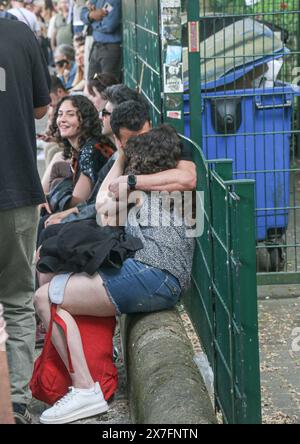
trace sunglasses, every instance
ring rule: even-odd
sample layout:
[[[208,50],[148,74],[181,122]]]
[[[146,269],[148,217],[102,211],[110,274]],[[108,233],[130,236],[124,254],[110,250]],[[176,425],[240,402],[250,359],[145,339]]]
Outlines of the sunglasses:
[[[99,115],[100,119],[101,119],[106,116],[111,116],[112,113],[105,109],[103,109],[103,110],[99,112]]]
[[[61,68],[66,64],[68,64],[68,60],[65,59],[55,62],[55,66],[57,66]]]

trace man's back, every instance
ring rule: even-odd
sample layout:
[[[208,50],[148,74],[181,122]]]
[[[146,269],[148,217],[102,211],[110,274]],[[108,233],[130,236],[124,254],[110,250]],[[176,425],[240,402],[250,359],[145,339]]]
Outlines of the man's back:
[[[34,109],[48,105],[50,101],[47,82],[48,78],[47,68],[42,60],[39,45],[33,34],[27,26],[20,22],[0,19],[0,150],[0,210],[20,207],[30,205],[37,205],[43,201],[43,195],[36,167],[36,149],[34,115]]]
[[[0,301],[4,307],[8,335],[7,350],[10,373],[10,381],[15,421],[19,424],[26,424],[30,422],[30,415],[27,408],[30,399],[29,382],[31,378],[34,359],[35,331],[35,316],[33,302],[35,284],[32,264],[34,260],[33,255],[35,246],[38,211],[37,205],[43,202],[44,198],[36,166],[36,150],[34,116],[38,118],[43,116],[50,102],[47,67],[41,55],[41,51],[36,38],[28,26],[19,21],[0,19],[0,271]]]

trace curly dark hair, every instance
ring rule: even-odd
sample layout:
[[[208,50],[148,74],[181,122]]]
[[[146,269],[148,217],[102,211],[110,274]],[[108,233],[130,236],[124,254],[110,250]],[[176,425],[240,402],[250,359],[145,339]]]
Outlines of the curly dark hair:
[[[124,150],[125,154],[125,169],[124,174],[151,174],[156,173],[170,169],[176,168],[178,161],[180,160],[182,148],[181,142],[175,129],[168,125],[162,125],[153,129],[146,133],[129,139]]]
[[[98,112],[92,102],[86,97],[82,95],[70,95],[62,98],[58,104],[55,111],[50,129],[52,136],[55,137],[58,143],[63,144],[64,148],[64,158],[67,159],[71,158],[72,151],[72,147],[68,139],[61,138],[57,123],[58,113],[61,106],[65,101],[69,100],[77,110],[77,114],[81,125],[81,132],[79,140],[79,146],[82,147],[90,140],[95,139],[98,143],[107,145],[114,149],[116,148],[111,141],[106,136],[102,135],[102,128]]]

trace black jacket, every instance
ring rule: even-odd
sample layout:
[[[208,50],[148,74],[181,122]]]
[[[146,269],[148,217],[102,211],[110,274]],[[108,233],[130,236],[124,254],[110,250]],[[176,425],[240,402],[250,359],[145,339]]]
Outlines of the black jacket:
[[[128,257],[133,257],[135,252],[143,247],[141,240],[126,234],[123,228],[106,226],[107,227],[100,227],[95,220],[84,220],[63,225],[57,233],[53,229],[54,234],[43,242],[38,263],[36,268],[42,273],[48,273],[71,272],[80,273],[84,272],[90,275],[94,275],[102,265],[111,266],[119,268]]]

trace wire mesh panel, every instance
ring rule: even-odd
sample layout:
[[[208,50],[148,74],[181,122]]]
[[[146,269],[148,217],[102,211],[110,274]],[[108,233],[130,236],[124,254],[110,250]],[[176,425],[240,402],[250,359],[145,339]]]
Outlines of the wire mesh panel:
[[[122,12],[123,14],[123,45],[124,67],[124,83],[132,88],[136,88],[138,80],[137,69],[137,57],[136,16],[136,0],[123,0]]]
[[[257,267],[260,283],[299,282],[300,276],[300,226],[299,205],[300,201],[299,136],[299,44],[299,1],[236,0],[228,1],[201,2],[199,35],[200,45],[199,105],[201,109],[201,143],[206,159],[227,158],[233,159],[233,177],[237,179],[254,179],[256,183],[256,219]],[[190,94],[185,96],[186,136],[190,135]],[[186,64],[185,71],[191,73]]]
[[[195,158],[198,174],[198,187],[204,191],[204,234],[198,238],[193,267],[192,285],[185,297],[185,304],[192,319],[210,363],[213,368],[216,406],[221,412],[226,423],[261,423],[257,306],[257,295],[255,261],[254,189],[254,181],[232,181],[232,161],[214,161],[210,164],[206,162],[201,151],[194,146]]]
[[[122,8],[123,10],[124,46],[124,80],[127,85],[134,88],[138,88],[147,99],[151,106],[151,117],[154,125],[160,123],[162,119],[161,90],[161,52],[159,22],[159,2],[156,0],[146,0],[142,1],[136,0],[124,0]]]

